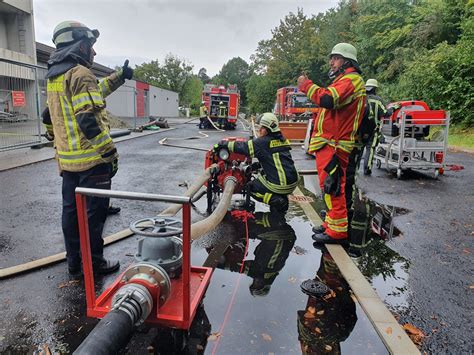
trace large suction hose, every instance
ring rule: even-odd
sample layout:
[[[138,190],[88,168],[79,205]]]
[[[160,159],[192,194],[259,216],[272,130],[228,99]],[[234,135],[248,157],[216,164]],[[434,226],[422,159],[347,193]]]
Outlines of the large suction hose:
[[[203,174],[196,179],[193,184],[189,187],[187,191],[183,193],[183,196],[193,197],[205,183],[209,180],[214,169],[217,169],[217,165],[213,164],[205,170]],[[173,204],[160,213],[159,215],[164,217],[169,216],[174,216],[181,210],[182,206],[181,204]]]
[[[237,179],[232,176],[228,176],[224,182],[224,187],[222,195],[220,200],[216,208],[211,215],[204,219],[191,225],[191,239],[193,240],[197,239],[208,232],[215,228],[222,220],[225,216],[227,212],[229,206],[237,183]]]
[[[116,309],[111,311],[100,321],[83,342],[76,350],[73,354],[78,355],[104,355],[115,354],[127,345],[134,331],[134,325],[126,312],[120,309]]]
[[[115,354],[127,345],[133,334],[136,325],[143,323],[150,313],[153,307],[153,300],[148,290],[142,285],[130,283],[124,286],[114,295],[113,305],[113,309],[105,315],[76,350],[74,355],[102,355]]]

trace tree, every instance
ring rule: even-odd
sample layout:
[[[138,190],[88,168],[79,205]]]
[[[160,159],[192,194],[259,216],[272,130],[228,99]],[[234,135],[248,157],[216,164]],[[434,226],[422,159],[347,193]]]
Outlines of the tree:
[[[210,82],[211,80],[211,79],[207,74],[207,69],[203,68],[201,68],[198,73],[198,77],[201,81],[202,83],[206,84]]]
[[[276,93],[278,86],[275,82],[272,82],[271,78],[266,75],[262,75],[254,74],[248,80],[246,89],[248,94],[248,98],[247,105],[251,113],[260,113],[267,112],[272,110],[275,102]]]
[[[182,103],[184,88],[188,79],[191,77],[192,73],[193,65],[187,62],[187,60],[180,58],[170,53],[166,57],[163,65],[159,64],[158,60],[152,61],[149,63],[144,63],[140,66],[136,66],[134,73],[134,78],[148,83],[155,86],[177,92],[180,98],[180,105]]]
[[[246,83],[251,73],[249,64],[246,61],[239,57],[234,57],[225,64],[223,66],[219,73],[213,80],[216,84],[224,84],[222,85],[236,84],[240,91],[241,99],[242,103],[246,103]]]
[[[181,100],[182,104],[190,107],[192,114],[197,114],[201,103],[201,95],[203,88],[203,83],[197,75],[193,75],[188,78],[184,87],[182,96]]]

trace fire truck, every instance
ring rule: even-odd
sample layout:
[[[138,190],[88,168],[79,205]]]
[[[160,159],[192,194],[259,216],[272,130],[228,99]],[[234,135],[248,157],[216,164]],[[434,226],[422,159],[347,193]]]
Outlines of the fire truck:
[[[209,113],[209,117],[215,122],[217,122],[219,113],[219,106],[221,101],[226,107],[226,112],[225,129],[235,129],[240,105],[240,93],[236,85],[228,85],[227,89],[224,85],[205,84],[202,94],[202,101],[204,101]]]
[[[287,86],[277,90],[276,100],[274,110],[274,112],[280,121],[299,121],[311,118],[312,114],[317,112],[319,108],[315,104],[310,101],[304,93],[298,91],[295,86]]]

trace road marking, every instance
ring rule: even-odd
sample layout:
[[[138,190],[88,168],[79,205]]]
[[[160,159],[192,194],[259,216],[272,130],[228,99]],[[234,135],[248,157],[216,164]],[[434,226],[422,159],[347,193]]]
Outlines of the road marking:
[[[354,293],[359,303],[390,353],[393,354],[420,354],[420,352],[374,290],[369,283],[348,255],[342,246],[333,244],[326,244],[327,249]],[[321,225],[323,221],[321,219],[310,203],[302,201],[297,201],[311,222],[315,225]],[[296,188],[294,192],[295,196],[300,195],[304,195],[300,189]]]

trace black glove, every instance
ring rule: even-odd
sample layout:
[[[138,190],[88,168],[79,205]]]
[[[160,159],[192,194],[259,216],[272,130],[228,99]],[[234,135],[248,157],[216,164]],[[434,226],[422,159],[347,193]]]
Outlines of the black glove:
[[[251,164],[252,171],[256,171],[260,169],[261,168],[261,164],[259,162],[255,162]]]
[[[111,163],[111,178],[115,176],[118,170],[118,160],[117,158],[112,162]]]
[[[225,148],[227,149],[227,143],[221,141],[218,143],[214,144],[213,148],[214,152],[218,152],[220,149]]]
[[[133,71],[134,72],[132,68],[128,66],[129,62],[128,58],[127,60],[125,60],[124,64],[121,70],[121,78],[124,79],[132,79],[133,75]]]
[[[342,171],[340,167],[340,163],[338,158],[336,154],[334,154],[331,160],[328,164],[323,170],[328,174],[324,180],[324,193],[333,195],[334,196],[339,196],[341,193],[341,189]]]

